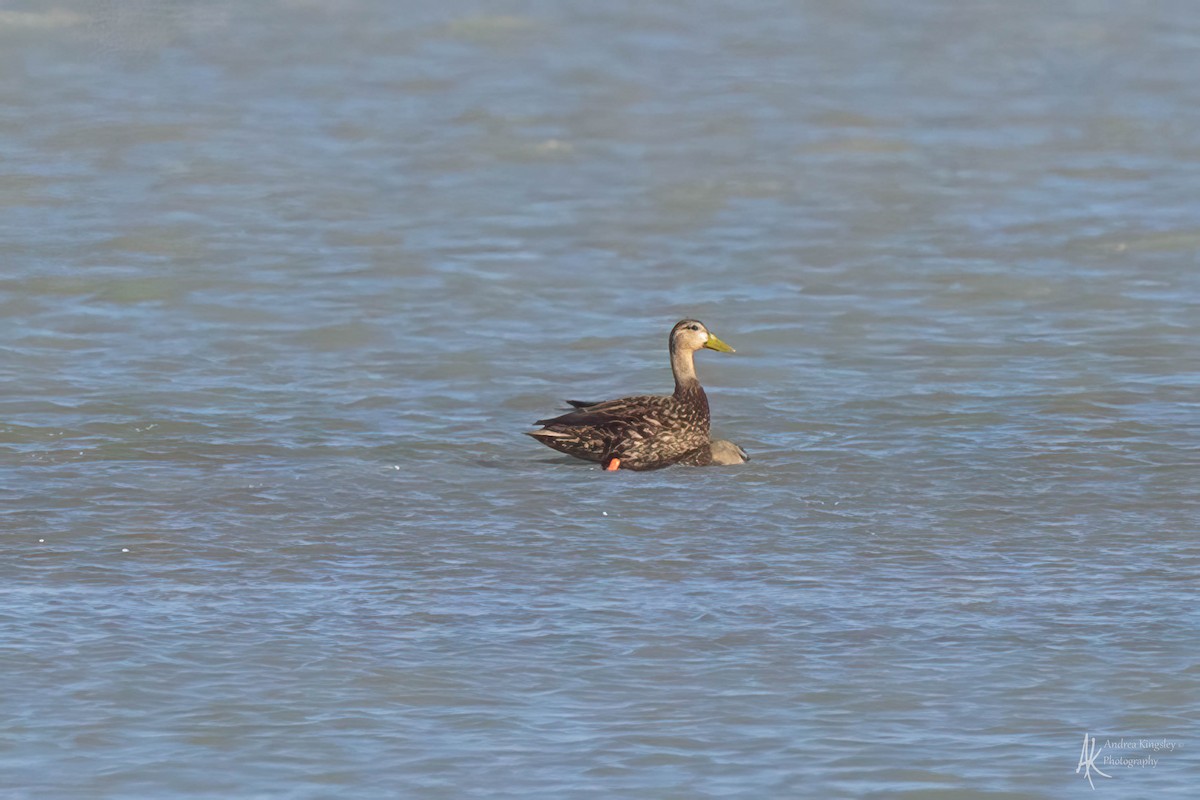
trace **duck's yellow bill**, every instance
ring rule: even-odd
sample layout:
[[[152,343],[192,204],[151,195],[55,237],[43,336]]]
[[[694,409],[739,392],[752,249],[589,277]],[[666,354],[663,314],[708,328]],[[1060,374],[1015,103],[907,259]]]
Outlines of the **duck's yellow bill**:
[[[704,345],[705,348],[723,352],[736,352],[733,348],[726,344],[713,334],[709,333],[708,341]]]

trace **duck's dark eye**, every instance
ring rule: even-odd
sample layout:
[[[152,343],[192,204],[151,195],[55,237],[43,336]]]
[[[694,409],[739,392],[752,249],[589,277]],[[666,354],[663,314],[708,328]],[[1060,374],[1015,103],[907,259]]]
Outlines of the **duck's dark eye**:
[[[694,324],[688,326],[689,329],[695,331],[699,331],[700,329],[698,325]]]

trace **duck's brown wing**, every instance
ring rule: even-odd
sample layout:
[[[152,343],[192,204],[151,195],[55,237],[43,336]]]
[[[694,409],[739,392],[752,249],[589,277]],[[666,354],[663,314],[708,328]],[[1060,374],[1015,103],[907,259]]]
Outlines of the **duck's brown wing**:
[[[554,418],[539,420],[534,424],[546,426],[604,426],[623,423],[631,423],[640,420],[652,420],[668,409],[674,400],[668,396],[636,396],[595,403],[583,403],[579,401],[568,401],[576,409]]]

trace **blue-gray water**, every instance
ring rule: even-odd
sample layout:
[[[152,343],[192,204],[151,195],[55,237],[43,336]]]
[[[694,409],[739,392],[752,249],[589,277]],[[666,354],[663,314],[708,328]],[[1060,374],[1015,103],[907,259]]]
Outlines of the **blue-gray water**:
[[[0,8],[0,526],[0,796],[7,798],[924,798],[1193,797],[1200,788],[1200,524],[1200,19],[1192,1],[818,2],[71,2]],[[754,459],[742,467],[606,474],[520,435],[562,400],[670,390],[665,333],[683,315],[701,318],[739,353],[699,355],[718,434],[744,445]],[[1085,731],[1099,746],[1095,793],[1076,770]],[[1105,765],[1105,757],[1145,757],[1156,763]]]

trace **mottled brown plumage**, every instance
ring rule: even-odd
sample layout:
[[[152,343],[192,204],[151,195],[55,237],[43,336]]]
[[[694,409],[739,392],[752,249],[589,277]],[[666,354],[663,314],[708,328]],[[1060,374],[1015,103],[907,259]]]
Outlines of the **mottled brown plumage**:
[[[712,440],[709,444],[691,451],[678,460],[676,464],[686,466],[722,466],[742,464],[749,461],[750,457],[742,447],[728,440]],[[601,404],[597,402],[566,400],[568,404],[577,409],[592,407]]]
[[[582,459],[635,470],[655,469],[671,465],[709,446],[709,408],[706,395],[696,376],[693,358],[694,351],[704,348],[729,352],[733,351],[695,319],[679,321],[672,329],[669,339],[672,370],[675,378],[675,392],[668,396],[637,396],[591,404],[572,401],[576,409],[560,416],[537,421],[543,428],[528,434],[549,447]]]

